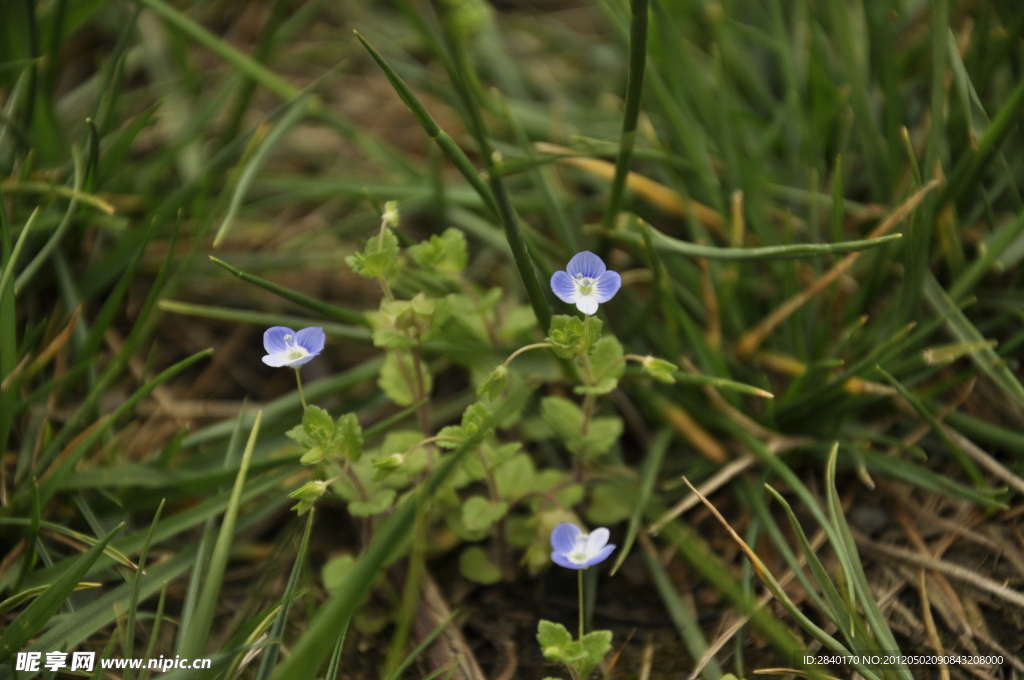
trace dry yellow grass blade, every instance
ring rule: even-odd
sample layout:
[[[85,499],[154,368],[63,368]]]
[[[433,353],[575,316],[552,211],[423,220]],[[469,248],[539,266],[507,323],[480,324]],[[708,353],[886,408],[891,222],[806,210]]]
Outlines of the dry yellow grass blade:
[[[673,190],[636,172],[630,171],[626,181],[628,188],[633,191],[642,199],[663,211],[684,218],[692,211],[695,218],[709,228],[724,234],[724,220],[721,214],[710,207],[691,199],[685,199]],[[576,150],[544,142],[534,142],[533,147],[536,152],[560,156],[557,162],[576,168],[610,182],[614,179],[615,165],[608,161],[582,156]]]
[[[857,251],[847,255],[831,269],[802,291],[786,301],[740,338],[735,347],[735,353],[738,358],[745,359],[755,352],[767,337],[798,309],[819,293],[826,289],[852,266],[866,251]],[[930,181],[897,208],[868,235],[868,239],[878,238],[885,235],[910,215],[924,199],[927,194],[941,185],[943,179],[937,178]]]
[[[728,455],[726,450],[711,434],[695,421],[689,413],[681,407],[665,400],[658,399],[658,408],[662,415],[677,432],[681,435],[705,458],[715,463],[721,464],[728,460]]]

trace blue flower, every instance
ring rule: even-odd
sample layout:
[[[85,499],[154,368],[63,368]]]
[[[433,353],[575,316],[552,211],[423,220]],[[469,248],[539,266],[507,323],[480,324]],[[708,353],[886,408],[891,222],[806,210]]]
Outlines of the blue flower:
[[[587,315],[595,314],[599,305],[608,301],[616,294],[622,284],[620,274],[608,270],[601,258],[589,251],[582,251],[574,256],[568,263],[565,271],[558,271],[552,276],[550,284],[553,291],[558,298],[567,303],[576,305],[578,309]]]
[[[323,350],[325,343],[325,335],[323,329],[319,327],[310,327],[297,332],[287,327],[275,326],[264,332],[264,347],[268,355],[261,359],[266,365],[274,367],[298,367],[310,361]]]
[[[571,569],[584,569],[599,563],[607,559],[617,546],[613,544],[608,545],[609,533],[608,528],[599,528],[589,533],[585,533],[575,524],[566,522],[558,525],[552,532],[550,542],[553,549],[550,559],[560,566]]]

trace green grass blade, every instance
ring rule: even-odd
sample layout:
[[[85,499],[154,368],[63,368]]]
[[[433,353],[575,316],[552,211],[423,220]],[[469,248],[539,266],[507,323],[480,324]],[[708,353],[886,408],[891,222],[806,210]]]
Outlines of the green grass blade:
[[[744,248],[718,247],[701,245],[668,236],[652,228],[653,244],[658,250],[694,257],[718,260],[747,261],[754,260],[778,260],[861,251],[877,247],[902,238],[902,234],[893,234],[874,239],[854,240],[831,244],[801,244]],[[641,236],[613,230],[610,234],[615,237],[635,242],[640,242]]]
[[[276,664],[279,650],[283,637],[293,596],[307,551],[315,514],[315,507],[307,513],[306,525],[284,593],[282,597],[281,606],[274,620],[267,645],[264,650],[262,659],[256,675],[256,680],[266,680]]]
[[[361,326],[368,326],[368,321],[362,313],[332,305],[272,283],[254,275],[242,271],[211,255],[210,260],[240,279],[258,286],[296,304],[321,314],[326,317],[342,323]]]
[[[227,212],[214,238],[213,247],[217,249],[226,236],[240,208],[257,173],[262,166],[269,154],[292,128],[301,121],[307,112],[307,98],[300,96],[290,103],[285,113],[253,154],[242,171],[235,186]]]
[[[615,174],[610,188],[608,202],[604,217],[604,225],[606,229],[612,229],[621,206],[626,181],[630,168],[642,98],[647,53],[649,9],[647,0],[630,0],[631,16],[629,50],[629,61],[624,115],[620,140],[620,146],[615,165]]]
[[[20,253],[34,224],[39,212],[38,207],[33,210],[14,245],[13,249],[3,268],[0,278],[0,299],[3,299],[4,294],[10,282],[13,278],[13,272],[16,267]]]
[[[68,596],[78,585],[82,578],[93,564],[102,554],[106,546],[123,525],[119,525],[74,562],[74,567],[61,576],[40,595],[12,622],[6,626],[0,637],[0,664],[4,663],[23,647],[34,635],[40,631],[57,611]]]
[[[139,560],[132,586],[131,594],[129,599],[128,614],[125,630],[124,644],[122,645],[123,653],[126,658],[133,658],[134,652],[135,625],[138,611],[139,597],[142,576],[145,572],[146,561],[153,536],[154,531],[159,520],[167,499],[162,499],[155,513],[140,554]],[[130,680],[135,676],[131,669],[126,669],[124,680]]]
[[[265,327],[281,325],[299,329],[312,326],[322,327],[326,334],[335,337],[366,341],[372,341],[372,332],[367,328],[361,328],[335,323],[328,323],[315,319],[281,314],[277,314],[186,303],[170,300],[161,300],[158,305],[161,310],[173,313],[232,322],[248,323]]]
[[[644,550],[643,553],[649,573],[671,619],[692,658],[696,662],[702,659],[709,647],[697,620],[695,613],[687,606],[679,595],[669,576],[653,551]],[[701,674],[706,680],[717,680],[722,677],[722,669],[716,659],[712,658],[705,666]]]
[[[258,435],[263,411],[256,414],[242,458],[241,464],[211,557],[209,564],[204,575],[205,579],[191,623],[180,645],[181,655],[187,657],[198,657],[203,655],[211,628],[233,537],[246,476]]]
[[[930,272],[925,279],[924,295],[927,301],[937,313],[946,317],[946,327],[959,343],[981,343],[986,340],[973,324],[966,317]],[[973,363],[1004,391],[1006,395],[1015,401],[1019,406],[1024,407],[1024,387],[1000,356],[989,347],[971,353],[970,357]]]
[[[937,419],[916,395],[915,395],[893,376],[878,365],[875,370],[906,400],[929,425],[935,434],[939,437],[967,475],[979,488],[983,488],[987,485],[984,477],[973,461],[947,434]]]
[[[398,680],[406,669],[422,654],[431,646],[436,639],[451,623],[458,613],[458,610],[454,610],[429,634],[407,655],[405,659],[394,668],[383,680]]]
[[[656,481],[666,452],[672,439],[672,431],[663,429],[656,436],[650,446],[644,461],[644,466],[641,472],[641,481],[640,488],[627,530],[626,537],[619,549],[619,554],[609,574],[614,576],[628,555],[636,538]]]
[[[338,680],[338,672],[340,665],[344,643],[347,635],[348,627],[347,622],[343,627],[341,632],[335,644],[325,677],[325,680]]]

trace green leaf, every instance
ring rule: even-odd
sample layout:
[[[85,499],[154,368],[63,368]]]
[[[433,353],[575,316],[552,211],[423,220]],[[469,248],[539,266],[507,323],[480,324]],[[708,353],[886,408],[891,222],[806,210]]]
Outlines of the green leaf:
[[[349,501],[348,508],[349,513],[355,517],[367,517],[379,514],[388,509],[396,497],[396,491],[393,489],[382,489],[371,494],[367,500]]]
[[[324,565],[321,570],[321,578],[324,587],[329,593],[335,591],[344,581],[354,566],[356,561],[354,557],[349,553],[330,558]]]
[[[494,369],[476,389],[477,396],[486,394],[488,399],[492,401],[498,398],[508,385],[509,381],[509,374],[508,370],[504,364],[501,364]]]
[[[413,386],[410,385],[409,380],[415,382],[415,374],[413,361],[408,355],[399,353],[395,351],[389,351],[380,372],[378,385],[395,404],[402,406],[409,406],[417,401]],[[423,376],[424,388],[428,396],[432,389],[432,376],[424,364]],[[407,381],[405,376],[410,377]]]
[[[381,328],[373,331],[373,344],[375,346],[387,349],[407,349],[417,344],[415,340],[401,331],[391,328]]]
[[[601,662],[611,649],[612,632],[607,630],[591,631],[584,635],[580,642],[582,647],[584,658],[578,664],[579,678],[583,679],[587,678],[596,666]]]
[[[541,402],[541,415],[543,419],[563,442],[570,451],[577,452],[583,447],[582,427],[584,416],[581,408],[570,400],[560,397],[544,397]]]
[[[306,433],[304,426],[300,423],[286,432],[286,436],[302,446],[308,448],[312,448],[316,446],[316,444]]]
[[[610,483],[598,483],[593,488],[586,516],[590,523],[600,526],[610,526],[618,523],[632,516],[635,493],[618,484]]]
[[[460,553],[459,564],[460,573],[467,579],[474,582],[486,585],[494,584],[501,580],[501,572],[498,566],[493,563],[486,551],[482,547],[474,545],[466,548]]]
[[[464,503],[462,507],[462,525],[470,531],[481,531],[489,529],[491,525],[500,520],[508,512],[508,504],[504,502],[496,502],[481,496],[471,496]]]
[[[335,428],[333,419],[327,411],[315,405],[310,405],[305,408],[302,420],[302,425],[308,439],[326,452],[331,449]]]
[[[363,434],[355,413],[348,413],[339,417],[335,426],[334,445],[337,453],[353,462],[357,461],[361,457],[363,444]]]
[[[300,457],[300,462],[305,465],[313,465],[321,463],[324,458],[324,450],[319,447],[313,447]]]
[[[346,261],[355,273],[367,278],[389,278],[394,274],[398,263],[399,249],[398,239],[388,227],[382,233],[371,236],[364,251],[347,257]]]
[[[454,228],[448,228],[440,236],[434,235],[428,240],[409,248],[408,253],[416,263],[423,267],[451,276],[456,276],[464,270],[468,261],[467,244],[463,232]]]
[[[596,342],[590,355],[591,371],[595,384],[590,387],[581,386],[576,388],[576,393],[602,395],[613,391],[616,387],[625,370],[625,363],[622,359],[624,351],[621,344],[614,336],[605,336]]]
[[[534,464],[531,458],[525,453],[520,453],[512,457],[495,471],[495,480],[499,496],[510,502],[514,501],[535,490],[536,482],[536,473]]]
[[[546,340],[551,344],[554,351],[559,357],[567,359],[582,353],[585,347],[584,324],[582,320],[575,316],[561,315],[552,316],[550,329]]]
[[[564,660],[573,642],[572,636],[564,625],[545,620],[540,620],[538,626],[537,640],[541,648],[542,653],[547,660],[554,662],[559,662]]]
[[[593,457],[599,457],[610,451],[623,432],[623,420],[617,416],[596,418],[591,421],[588,433],[584,439],[587,455]]]

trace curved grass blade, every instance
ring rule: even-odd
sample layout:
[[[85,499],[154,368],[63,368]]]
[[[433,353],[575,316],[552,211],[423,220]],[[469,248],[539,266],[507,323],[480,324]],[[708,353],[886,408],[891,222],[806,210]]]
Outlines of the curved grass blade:
[[[133,658],[135,634],[135,624],[138,611],[139,597],[142,576],[145,574],[145,566],[154,531],[158,523],[167,499],[162,499],[155,513],[140,554],[138,566],[132,584],[131,594],[129,598],[128,615],[125,630],[124,642],[122,646],[123,653],[126,658]],[[126,669],[123,680],[132,680],[134,673],[131,669]]]
[[[44,585],[31,588],[22,591],[0,603],[0,615],[5,614],[9,611],[20,606],[45,591],[49,586]],[[104,584],[100,583],[83,581],[76,584],[73,590],[75,591],[100,587]]]
[[[259,680],[267,680],[276,663],[295,589],[297,585],[308,546],[316,510],[313,508],[308,513],[305,530],[302,537],[291,573],[283,595],[280,608],[273,622],[268,642],[255,678]]]
[[[31,214],[21,232],[6,263],[3,268],[2,276],[0,276],[0,299],[2,299],[8,285],[13,277],[13,273],[22,249],[33,226],[40,210],[37,206]]]
[[[259,432],[262,415],[262,410],[256,414],[242,458],[241,464],[211,557],[205,573],[205,581],[195,609],[195,613],[179,647],[181,655],[187,657],[199,657],[203,655],[212,624],[232,541],[247,472]]]
[[[779,260],[868,250],[901,239],[903,234],[893,234],[871,239],[854,240],[831,244],[802,244],[748,248],[740,248],[705,246],[677,239],[666,235],[655,229],[651,229],[653,245],[660,250],[692,257],[721,260],[743,261],[756,260]],[[611,232],[617,237],[630,238],[619,232]],[[638,235],[635,239],[638,243],[640,239]]]
[[[63,218],[56,229],[41,249],[15,280],[15,293],[19,292],[35,274],[61,241],[70,224],[78,206],[78,198],[82,191],[85,175],[81,155],[76,146],[72,146],[72,151],[74,172],[73,179],[73,194]]]
[[[257,173],[270,153],[284,137],[290,129],[300,122],[307,112],[307,97],[301,96],[291,103],[278,123],[262,142],[259,147],[252,155],[239,177],[234,189],[227,212],[214,238],[213,247],[217,249],[226,236]]]
[[[427,650],[434,641],[451,623],[459,612],[455,610],[445,619],[410,652],[403,661],[396,666],[383,680],[398,680],[402,674],[421,654]]]
[[[656,436],[651,444],[644,461],[644,466],[642,471],[640,488],[624,541],[610,573],[613,577],[629,554],[637,535],[666,452],[672,439],[672,431],[667,429],[662,429]]]
[[[368,326],[368,321],[362,313],[342,308],[316,299],[291,290],[242,271],[211,255],[210,260],[240,279],[258,286],[296,304],[321,314],[336,321],[343,323],[362,326]]]
[[[321,326],[327,335],[355,340],[372,341],[372,332],[367,328],[360,328],[334,323],[325,323],[320,320],[281,314],[277,314],[186,303],[170,300],[161,300],[158,307],[163,311],[185,315],[266,326],[281,325],[297,328],[312,326]]]
[[[549,327],[551,313],[517,218],[500,177],[491,171],[493,161],[481,113],[474,97],[467,87],[463,97],[475,123],[473,127],[486,165],[491,184],[489,189],[481,178],[475,167],[458,145],[441,129],[401,78],[386,61],[357,31],[357,37],[383,71],[397,93],[429,135],[456,166],[492,212],[503,224],[506,238],[513,254],[513,258],[541,328]],[[464,77],[466,68],[465,55],[460,51],[456,51],[456,63]]]
[[[8,625],[0,636],[0,665],[8,660],[14,653],[22,648],[34,635],[40,631],[57,611],[70,593],[75,590],[82,578],[102,553],[106,546],[123,525],[116,527],[94,546],[75,561],[74,566],[54,582],[40,595],[12,622]]]
[[[345,624],[335,644],[329,664],[325,680],[337,680],[344,644],[347,634],[348,624]]]
[[[314,677],[322,662],[329,653],[338,629],[347,625],[366,592],[377,578],[382,568],[397,546],[401,545],[412,528],[418,503],[409,498],[378,528],[368,548],[344,581],[316,613],[303,634],[291,649],[291,654],[272,676],[271,680],[283,680],[302,677]],[[498,418],[488,417],[478,432],[464,440],[462,444],[444,459],[419,492],[429,499],[468,452],[479,446],[488,430]]]
[[[611,229],[619,212],[630,167],[642,99],[647,50],[648,32],[648,0],[630,0],[631,16],[628,71],[625,106],[619,150],[616,160],[614,176],[604,217],[604,225],[606,229]]]

